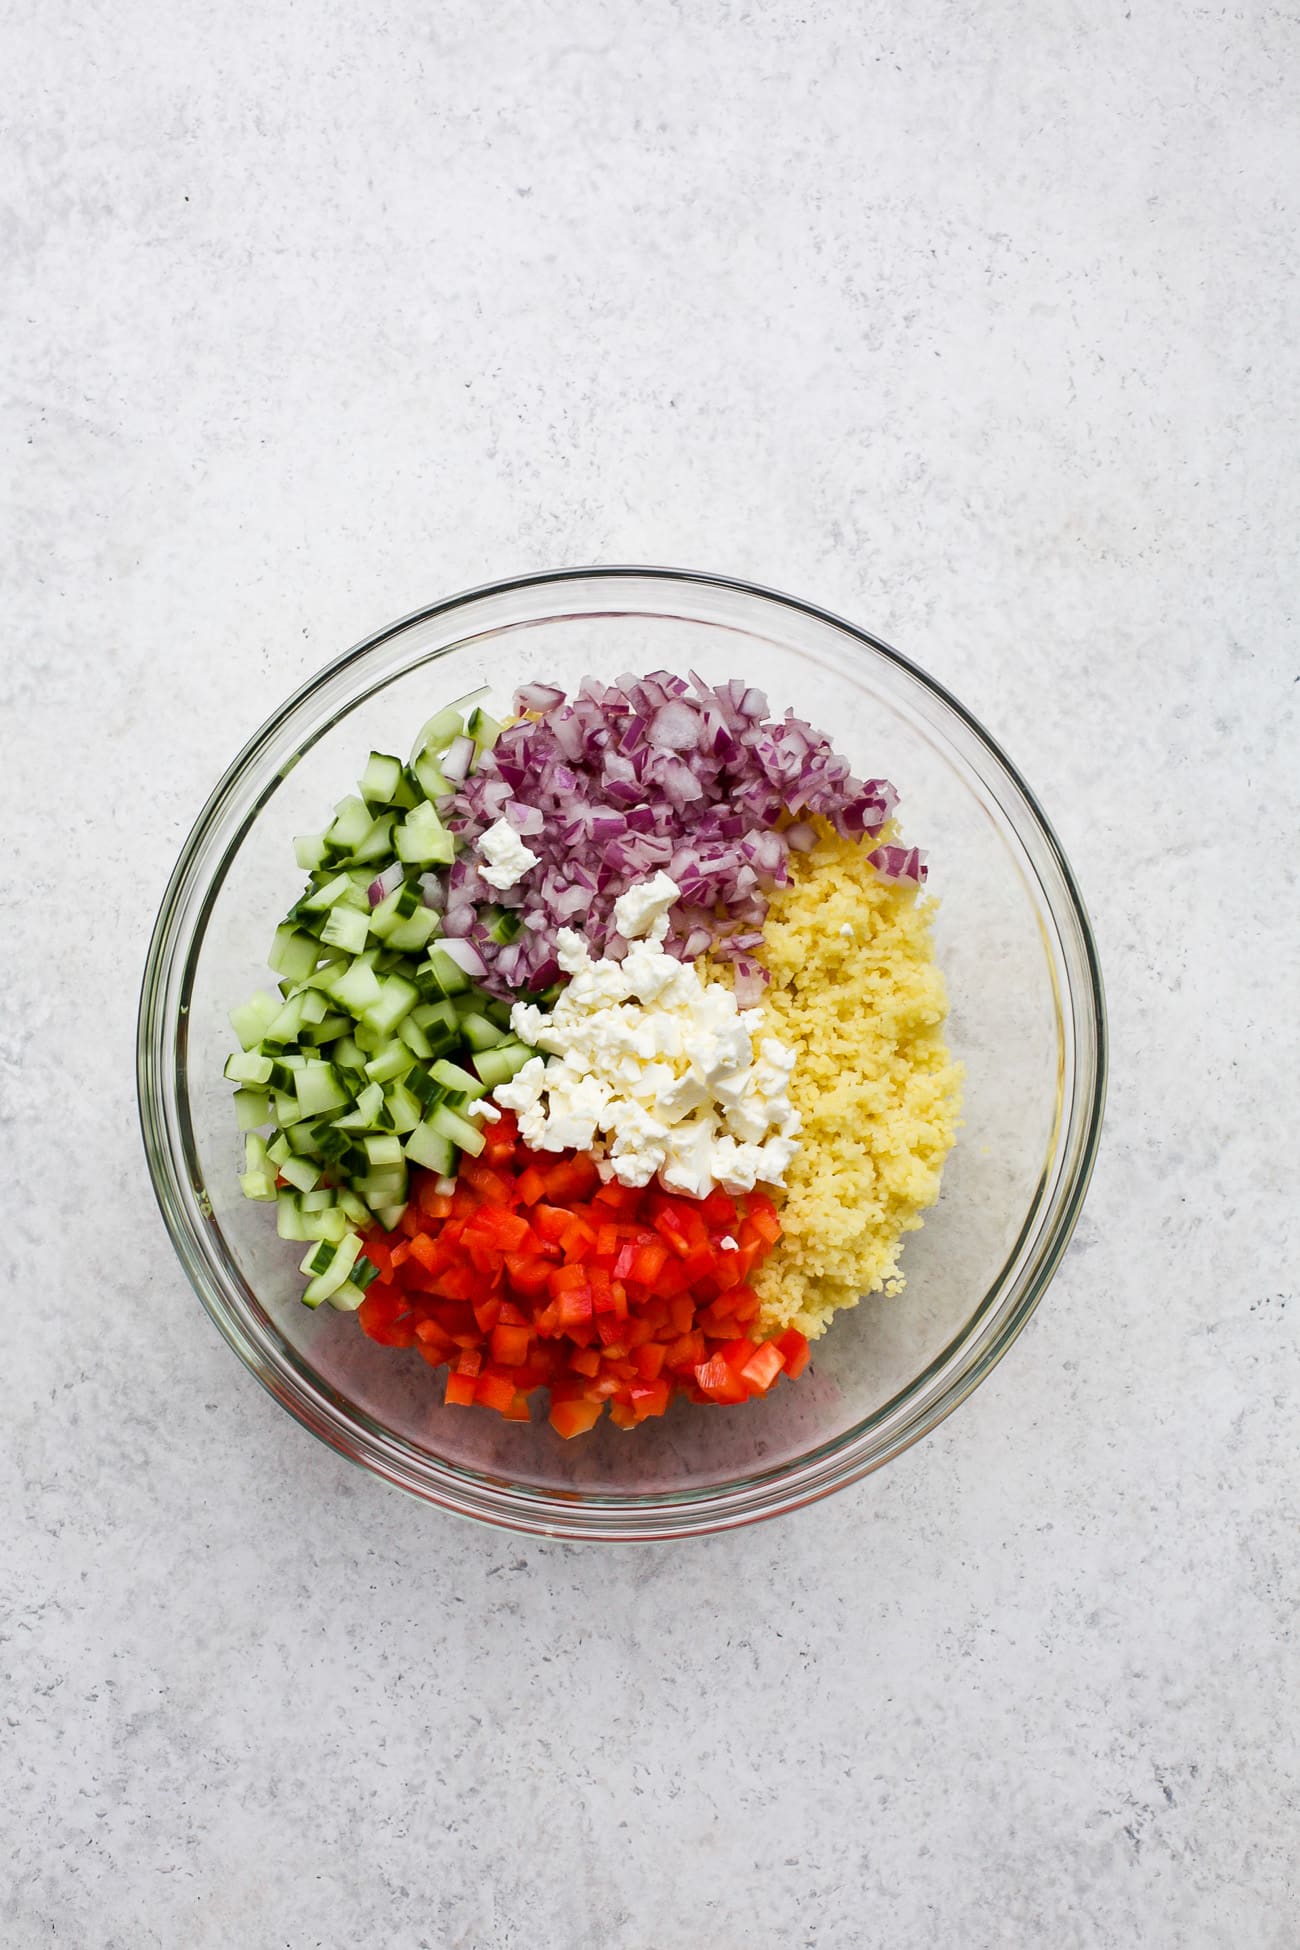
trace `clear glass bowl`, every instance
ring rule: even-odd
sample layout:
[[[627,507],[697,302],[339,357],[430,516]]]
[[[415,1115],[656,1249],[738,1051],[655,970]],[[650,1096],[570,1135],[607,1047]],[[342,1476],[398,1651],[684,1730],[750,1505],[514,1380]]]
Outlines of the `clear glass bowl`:
[[[149,949],[139,1018],[138,1073],[144,1144],[163,1215],[188,1276],[223,1335],[265,1387],[316,1436],[385,1479],[454,1512],[533,1533],[622,1541],[708,1533],[793,1509],[863,1476],[933,1429],[992,1368],[1021,1329],[1055,1270],[1080,1210],[1097,1145],[1104,1093],[1105,1015],[1095,944],[1069,865],[1027,785],[971,715],[920,670],[872,636],[808,604],[719,577],[652,569],[592,569],[521,578],[451,598],[381,631],[320,672],[250,740],[213,791],[172,873]],[[736,1410],[679,1405],[627,1435],[608,1425],[566,1444],[549,1429],[442,1405],[440,1384],[416,1354],[372,1345],[351,1317],[300,1306],[299,1250],[279,1240],[268,1208],[242,1201],[236,1181],[242,1150],[222,1069],[231,1041],[227,1012],[266,980],[264,957],[274,924],[298,890],[289,837],[318,829],[328,807],[351,788],[371,747],[404,751],[435,708],[487,682],[503,701],[528,677],[563,683],[659,667],[746,680],[827,730],[858,773],[894,781],[907,838],[928,848],[939,911],[936,940],[951,999],[950,1045],[965,1067],[964,1127],[945,1171],[941,1200],[904,1247],[905,1293],[868,1299],[834,1325],[801,1381]]]

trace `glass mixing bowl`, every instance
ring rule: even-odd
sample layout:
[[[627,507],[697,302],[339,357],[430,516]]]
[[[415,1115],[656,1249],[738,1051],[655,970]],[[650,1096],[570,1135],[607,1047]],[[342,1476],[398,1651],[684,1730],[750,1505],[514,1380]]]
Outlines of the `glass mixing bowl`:
[[[320,672],[257,732],[214,789],[173,870],[148,952],[139,1021],[138,1080],[144,1141],[161,1211],[188,1276],[219,1329],[261,1383],[315,1435],[375,1474],[451,1511],[531,1533],[623,1541],[702,1534],[793,1509],[865,1475],[932,1429],[987,1375],[1023,1326],[1059,1262],[1081,1207],[1098,1140],[1104,1092],[1105,1034],[1101,979],[1089,924],[1067,860],[1028,787],[971,714],[924,673],[876,638],[806,603],[719,577],[654,569],[593,569],[519,578],[448,599],[382,630]],[[937,1205],[904,1247],[905,1292],[869,1298],[833,1326],[801,1381],[738,1409],[686,1405],[625,1435],[603,1421],[594,1433],[565,1443],[544,1420],[524,1425],[442,1404],[440,1383],[416,1354],[373,1345],[350,1316],[300,1305],[299,1249],[278,1239],[270,1211],[239,1196],[242,1148],[222,1067],[232,1043],[227,1012],[267,979],[264,958],[273,928],[299,889],[289,838],[318,829],[330,805],[351,789],[371,748],[406,751],[418,727],[441,705],[486,683],[503,703],[530,677],[564,684],[660,668],[744,679],[829,732],[858,775],[889,777],[899,790],[905,836],[929,850],[938,952],[950,994],[949,1044],[965,1067],[964,1122]]]

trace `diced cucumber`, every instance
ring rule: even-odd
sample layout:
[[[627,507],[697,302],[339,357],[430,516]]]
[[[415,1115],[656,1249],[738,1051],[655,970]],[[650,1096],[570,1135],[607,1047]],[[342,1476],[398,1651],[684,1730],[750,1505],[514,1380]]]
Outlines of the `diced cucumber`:
[[[322,929],[321,941],[336,946],[351,954],[359,954],[364,950],[369,932],[369,922],[367,916],[354,908],[340,904],[331,910]]]
[[[242,1087],[233,1093],[239,1130],[242,1134],[254,1131],[271,1122],[271,1100],[265,1092]]]
[[[300,1208],[304,1214],[329,1210],[341,1202],[332,1188],[320,1186],[302,1194],[299,1201]]]
[[[369,1226],[372,1217],[370,1209],[362,1199],[347,1188],[340,1188],[337,1197],[337,1203],[339,1207],[354,1224],[363,1227]]]
[[[305,913],[325,913],[345,899],[351,891],[351,882],[346,872],[340,872],[304,895],[297,905],[297,909]]]
[[[230,1021],[243,1049],[247,1051],[255,1048],[263,1039],[268,1025],[280,1012],[282,1005],[280,999],[263,990],[259,990],[243,1005],[231,1012]]]
[[[335,817],[325,836],[329,846],[341,853],[350,854],[365,837],[373,823],[371,813],[362,799],[350,795],[338,803],[335,809]]]
[[[224,1074],[227,1079],[238,1084],[257,1086],[264,1085],[271,1080],[273,1065],[272,1060],[254,1049],[233,1054],[227,1059]]]
[[[434,1064],[430,1073],[435,1082],[443,1085],[450,1091],[463,1093],[468,1099],[473,1100],[485,1094],[486,1086],[476,1075],[445,1059],[441,1059]]]
[[[401,1082],[396,1082],[386,1086],[385,1097],[387,1115],[394,1131],[402,1135],[414,1129],[421,1121],[423,1113],[420,1103],[407,1085]],[[414,1069],[410,1074],[412,1078],[422,1076],[422,1072]]]
[[[453,1146],[474,1156],[480,1155],[486,1141],[481,1130],[447,1105],[440,1105],[433,1110],[420,1128],[428,1128],[451,1141]],[[448,1170],[454,1167],[443,1167]]]
[[[432,801],[437,801],[453,794],[455,788],[446,778],[435,754],[431,751],[425,751],[415,758],[410,769],[422,792]]]
[[[407,1015],[399,1025],[398,1036],[407,1049],[408,1059],[412,1054],[424,1061],[432,1061],[434,1052],[428,1038],[413,1019],[413,1013]]]
[[[340,1311],[355,1311],[361,1304],[365,1296],[364,1288],[349,1278],[328,1297],[328,1302],[331,1307]]]
[[[274,1096],[275,1119],[281,1128],[290,1133],[308,1117],[294,1092],[286,1091],[277,1091]]]
[[[372,751],[359,783],[360,793],[367,804],[387,807],[395,804],[395,796],[403,781],[403,765],[397,757]]]
[[[372,968],[362,958],[352,962],[342,974],[336,977],[326,992],[354,1017],[360,1017],[380,999],[380,984]]]
[[[405,1203],[407,1198],[407,1173],[404,1164],[401,1169],[375,1172],[357,1179],[355,1185],[356,1194],[373,1211],[377,1213]]]
[[[374,1208],[375,1216],[383,1227],[390,1232],[396,1229],[402,1219],[407,1208],[405,1202]]]
[[[245,1142],[245,1171],[240,1175],[239,1182],[244,1198],[272,1203],[277,1198],[276,1167],[270,1162],[266,1143],[254,1132],[249,1132]]]
[[[320,954],[320,947],[314,936],[296,929],[286,923],[277,928],[268,962],[273,971],[293,983],[304,982],[315,970]]]
[[[380,1133],[365,1136],[362,1142],[368,1159],[370,1172],[393,1168],[402,1164],[404,1155],[401,1141],[396,1135]]]
[[[304,1257],[300,1270],[309,1276],[309,1283],[302,1297],[305,1304],[314,1308],[339,1289],[348,1278],[361,1249],[360,1234],[348,1231],[337,1244],[324,1240]]]
[[[456,1149],[449,1137],[428,1122],[421,1122],[406,1140],[405,1150],[408,1161],[440,1173],[450,1173],[455,1170]]]
[[[276,1131],[267,1147],[267,1157],[271,1163],[278,1166],[287,1158],[293,1154],[287,1137],[283,1131]]]
[[[466,732],[474,741],[479,755],[493,747],[502,733],[503,726],[482,709],[476,706],[471,712],[466,722]]]
[[[321,866],[325,860],[327,851],[327,842],[324,834],[296,836],[293,842],[296,862],[299,868],[304,871],[310,871]]]
[[[458,1036],[459,1032],[459,1019],[454,1003],[448,999],[422,1003],[412,1012],[412,1019],[432,1040],[440,1030]]]
[[[348,1234],[349,1222],[342,1209],[335,1205],[329,1207],[313,1210],[301,1209],[301,1225],[305,1239],[337,1244]]]
[[[426,867],[451,864],[455,855],[455,842],[452,834],[444,828],[433,807],[428,801],[422,801],[409,812],[403,822],[394,831],[393,842],[398,858],[408,865]]]
[[[498,907],[482,911],[490,939],[499,945],[509,945],[518,939],[523,927],[522,915],[516,910]]]
[[[264,1047],[269,1050],[273,1045],[283,1047],[296,1041],[304,1018],[304,1008],[303,991],[293,995],[281,1005],[273,1019],[267,1024],[262,1039]]]
[[[328,1014],[318,1023],[304,1022],[300,1040],[306,1045],[317,1048],[343,1038],[350,1028],[350,1018],[342,1014]]]
[[[285,1187],[277,1193],[277,1232],[281,1238],[294,1241],[304,1241],[307,1236],[303,1229],[303,1218],[297,1193]]]
[[[306,1157],[293,1157],[286,1160],[280,1168],[280,1176],[288,1183],[300,1191],[306,1193],[313,1191],[319,1182],[320,1176],[319,1168]]]
[[[352,1100],[340,1072],[330,1063],[322,1061],[309,1061],[297,1074],[295,1090],[303,1115],[315,1117],[330,1111],[344,1109]]]
[[[419,1000],[419,992],[414,984],[397,975],[391,975],[383,979],[380,985],[380,994],[372,1004],[362,1012],[362,1020],[368,1029],[386,1038],[390,1038],[403,1018]]]
[[[467,698],[441,710],[428,720],[419,733],[413,751],[415,757],[427,751],[437,753],[444,750],[464,732],[464,722],[461,713],[463,706],[471,701]],[[472,695],[477,698],[486,695],[486,686]]]
[[[512,1079],[537,1052],[519,1041],[509,1041],[478,1053],[475,1058],[475,1066],[486,1088],[492,1090]]]
[[[440,948],[435,946],[430,949],[428,960],[417,969],[415,979],[422,995],[432,1003],[463,992],[470,987],[469,976]]]
[[[441,924],[438,914],[432,909],[423,905],[410,915],[395,922],[387,936],[387,947],[407,954],[421,952],[440,930]]]
[[[392,852],[395,817],[392,813],[387,813],[373,821],[369,829],[349,856],[353,862],[371,866],[388,859]]]
[[[378,1054],[365,1063],[365,1075],[373,1081],[382,1084],[405,1075],[412,1067],[414,1056],[428,1053],[427,1037],[425,1051],[421,1052],[410,1040],[411,1032],[423,1035],[415,1027],[412,1016],[408,1016],[400,1027],[400,1039],[386,1044]]]
[[[367,1056],[351,1034],[340,1035],[330,1046],[328,1053],[330,1060],[339,1068],[345,1070],[365,1070],[367,1066]]]
[[[473,1051],[478,1052],[490,1049],[510,1041],[509,1032],[500,1029],[485,1016],[474,1010],[461,1018],[461,1030],[465,1040]]]
[[[356,1111],[366,1127],[371,1128],[384,1125],[388,1116],[384,1092],[381,1084],[377,1082],[370,1082],[361,1090],[356,1103]]]

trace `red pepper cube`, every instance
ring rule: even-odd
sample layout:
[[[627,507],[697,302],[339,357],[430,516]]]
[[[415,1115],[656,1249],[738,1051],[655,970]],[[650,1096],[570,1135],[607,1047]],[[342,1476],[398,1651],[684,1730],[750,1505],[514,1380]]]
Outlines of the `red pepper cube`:
[[[739,1370],[741,1378],[755,1393],[766,1393],[784,1368],[784,1358],[779,1348],[770,1341],[760,1345]]]
[[[478,1376],[475,1385],[475,1402],[504,1414],[513,1402],[516,1391],[514,1379],[486,1370]]]
[[[476,1383],[473,1377],[450,1372],[447,1379],[444,1400],[447,1404],[466,1406],[472,1406],[475,1400]]]
[[[536,1205],[545,1195],[545,1183],[542,1175],[535,1167],[530,1165],[520,1175],[517,1181],[517,1192],[522,1202],[530,1208]]]
[[[747,1387],[720,1352],[697,1364],[694,1373],[696,1384],[709,1400],[722,1404],[737,1404],[747,1399]]]
[[[591,1429],[600,1418],[603,1406],[601,1402],[584,1400],[553,1401],[549,1413],[550,1423],[562,1437],[569,1439]]]
[[[795,1329],[788,1329],[776,1337],[775,1345],[783,1355],[785,1371],[791,1380],[796,1379],[805,1369],[810,1359],[811,1349],[807,1338]]]
[[[491,1358],[500,1366],[517,1367],[526,1360],[532,1336],[530,1328],[526,1325],[512,1325],[498,1321],[491,1333]]]
[[[601,1360],[599,1350],[593,1348],[576,1348],[569,1357],[569,1364],[575,1371],[587,1377],[594,1377],[600,1372]]]
[[[637,1370],[643,1381],[650,1382],[658,1379],[664,1365],[666,1349],[663,1343],[651,1341],[635,1347],[633,1357]]]
[[[593,1301],[590,1286],[584,1285],[566,1287],[557,1298],[560,1322],[563,1327],[569,1328],[583,1324],[591,1320],[593,1313]]]
[[[638,1421],[666,1413],[671,1397],[670,1385],[666,1378],[647,1383],[633,1383],[630,1388],[631,1405]]]

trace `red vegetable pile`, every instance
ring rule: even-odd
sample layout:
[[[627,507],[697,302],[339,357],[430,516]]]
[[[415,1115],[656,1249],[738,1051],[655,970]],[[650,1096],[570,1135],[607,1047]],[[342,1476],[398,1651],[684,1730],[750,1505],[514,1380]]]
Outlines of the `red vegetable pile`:
[[[824,735],[790,713],[773,722],[763,693],[736,680],[712,688],[692,674],[695,696],[678,676],[660,672],[606,686],[588,678],[570,702],[557,687],[532,683],[516,693],[517,709],[532,714],[509,726],[458,792],[448,819],[463,843],[449,875],[443,932],[470,941],[487,967],[483,985],[500,997],[545,988],[559,978],[555,940],[561,927],[581,926],[593,954],[621,955],[625,946],[612,930],[613,903],[632,885],[664,869],[682,890],[671,916],[667,950],[687,961],[708,949],[735,963],[742,1005],[757,999],[765,977],[755,960],[770,890],[787,879],[788,849],[811,850],[817,833],[805,816],[818,813],[851,839],[879,833],[898,801],[887,781],[858,781]],[[474,841],[504,816],[542,862],[504,895],[489,887],[474,864]],[[523,927],[515,940],[499,942],[479,909],[485,902],[519,911]],[[890,848],[889,877],[924,879],[921,856]]]
[[[734,1198],[717,1189],[703,1201],[671,1195],[652,1185],[639,1189],[600,1183],[593,1160],[584,1153],[533,1153],[519,1142],[515,1120],[508,1114],[489,1129],[482,1156],[462,1159],[454,1191],[442,1192],[434,1175],[420,1173],[399,1233],[368,1233],[364,1252],[380,1272],[358,1312],[368,1336],[386,1345],[417,1348],[432,1368],[447,1366],[446,1401],[494,1408],[509,1420],[529,1420],[529,1395],[548,1388],[551,1424],[567,1438],[592,1428],[608,1404],[614,1424],[626,1428],[663,1413],[678,1392],[693,1401],[735,1404],[766,1393],[783,1373],[795,1378],[809,1361],[808,1342],[793,1329],[765,1342],[751,1336],[760,1303],[747,1280],[781,1234],[775,1208],[762,1192]]]

